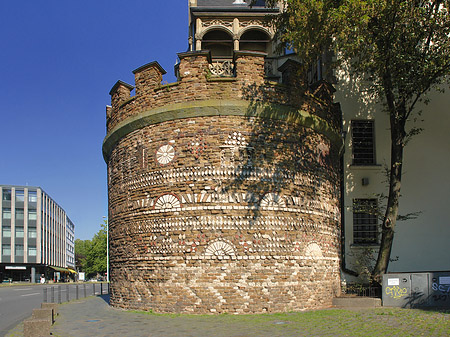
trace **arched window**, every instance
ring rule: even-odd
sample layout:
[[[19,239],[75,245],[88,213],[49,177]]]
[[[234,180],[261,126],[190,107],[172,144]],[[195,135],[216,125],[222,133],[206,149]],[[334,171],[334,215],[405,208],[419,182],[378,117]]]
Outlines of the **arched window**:
[[[269,53],[268,45],[269,47],[270,37],[266,33],[260,30],[256,29],[252,29],[247,31],[241,36],[239,49],[245,51],[251,51],[264,52]]]
[[[220,59],[227,58],[231,58],[233,54],[233,42],[232,38],[229,34],[222,30],[214,30],[205,34],[202,40],[202,50],[210,50],[212,58],[222,58]]]

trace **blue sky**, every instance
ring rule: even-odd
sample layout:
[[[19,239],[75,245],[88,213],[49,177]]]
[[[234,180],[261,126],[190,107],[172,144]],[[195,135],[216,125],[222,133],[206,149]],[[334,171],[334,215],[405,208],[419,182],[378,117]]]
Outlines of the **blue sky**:
[[[0,155],[0,184],[40,186],[65,210],[76,226],[76,238],[89,239],[99,230],[102,217],[107,215],[106,165],[102,157],[101,147],[105,132],[105,106],[110,104],[109,90],[118,79],[134,85],[133,69],[152,61],[158,61],[168,73],[163,79],[169,83],[175,81],[173,70],[177,52],[187,51],[188,23],[187,0],[138,0],[118,1],[114,0],[76,1],[46,0],[17,0],[13,1],[0,1]]]

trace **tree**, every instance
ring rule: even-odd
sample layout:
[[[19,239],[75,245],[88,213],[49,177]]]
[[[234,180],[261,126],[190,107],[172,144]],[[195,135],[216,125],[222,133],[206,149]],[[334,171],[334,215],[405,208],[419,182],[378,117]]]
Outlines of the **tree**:
[[[415,123],[420,115],[419,102],[428,103],[427,95],[431,89],[440,90],[449,83],[450,73],[450,1],[446,0],[295,0],[285,0],[280,2],[284,7],[282,13],[274,19],[277,30],[278,38],[282,44],[287,44],[295,50],[306,65],[311,64],[325,50],[333,50],[341,62],[346,62],[351,65],[352,75],[367,82],[374,97],[383,104],[385,111],[389,114],[391,146],[391,157],[388,171],[389,179],[386,208],[381,225],[382,234],[377,261],[372,276],[375,281],[380,282],[382,274],[387,272],[398,214],[402,178],[403,150],[410,138],[420,132],[420,128]],[[273,6],[280,1],[268,0],[266,4]],[[335,62],[335,67],[341,63]]]
[[[90,240],[86,240],[76,239],[75,242],[75,264],[77,269],[83,271],[86,265],[86,257],[91,245],[91,241]]]
[[[77,239],[75,242],[75,248],[76,264],[78,268],[86,273],[89,278],[98,274],[105,273],[107,270],[107,225],[105,220],[100,229],[91,240],[81,240]]]

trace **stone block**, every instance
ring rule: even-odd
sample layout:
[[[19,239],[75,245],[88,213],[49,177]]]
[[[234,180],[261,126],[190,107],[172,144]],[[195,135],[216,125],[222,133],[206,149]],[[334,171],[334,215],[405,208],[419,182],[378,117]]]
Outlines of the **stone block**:
[[[56,303],[41,303],[41,308],[44,309],[52,309],[53,311],[53,318],[55,318],[58,314],[58,304]]]
[[[32,314],[32,319],[43,320],[47,320],[50,322],[50,326],[54,322],[53,309],[47,308],[41,309],[43,308],[34,308]]]
[[[51,324],[49,320],[45,319],[38,319],[30,318],[32,319],[25,320],[24,323],[24,337],[44,337],[50,336],[50,332]]]

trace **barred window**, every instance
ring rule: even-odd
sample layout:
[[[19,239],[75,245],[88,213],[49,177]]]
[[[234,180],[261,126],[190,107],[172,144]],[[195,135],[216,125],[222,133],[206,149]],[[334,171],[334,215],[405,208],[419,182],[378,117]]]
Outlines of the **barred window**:
[[[353,199],[353,244],[378,244],[378,212],[377,199]]]
[[[376,165],[375,156],[374,129],[374,121],[368,120],[352,120],[351,123],[352,147],[352,165]]]

